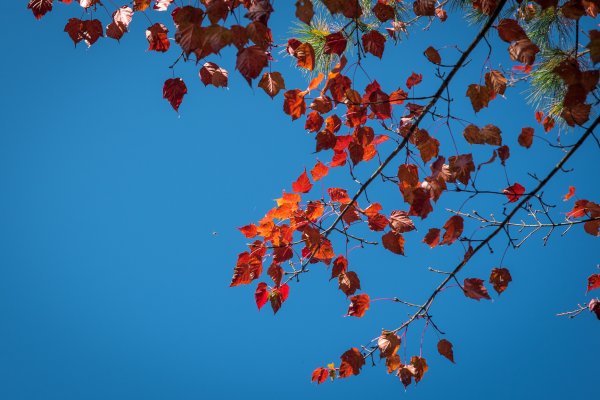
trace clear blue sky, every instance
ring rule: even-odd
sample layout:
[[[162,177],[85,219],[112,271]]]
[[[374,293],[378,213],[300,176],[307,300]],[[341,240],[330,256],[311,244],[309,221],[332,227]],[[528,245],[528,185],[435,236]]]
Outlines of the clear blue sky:
[[[563,238],[555,233],[544,248],[539,233],[517,252],[509,251],[504,261],[515,280],[504,294],[492,302],[467,300],[457,288],[447,290],[431,312],[454,345],[456,366],[436,354],[436,332],[428,329],[422,350],[431,368],[422,382],[406,392],[396,377],[386,375],[383,365],[365,367],[359,376],[317,386],[309,382],[313,368],[336,361],[347,348],[367,343],[384,328],[394,328],[404,321],[408,309],[378,301],[363,319],[343,318],[348,302],[320,265],[291,289],[290,297],[275,318],[267,307],[258,313],[253,300],[254,286],[229,288],[233,265],[246,240],[234,228],[259,219],[305,167],[315,164],[314,139],[281,111],[281,95],[272,101],[259,90],[251,90],[233,67],[231,51],[211,59],[230,71],[230,89],[203,88],[194,65],[179,66],[176,74],[185,78],[189,89],[178,116],[161,96],[162,82],[171,75],[167,67],[177,56],[175,49],[165,55],[146,52],[145,20],[137,14],[122,44],[103,38],[89,50],[82,42],[76,49],[62,29],[68,17],[81,15],[77,5],[59,5],[39,23],[20,0],[5,3],[0,19],[4,31],[0,135],[0,398],[8,400],[133,399],[324,399],[405,398],[422,399],[589,398],[596,392],[600,323],[587,313],[572,321],[553,316],[585,300],[585,280],[598,262],[598,241],[576,227]],[[440,226],[449,216],[440,208],[433,217],[418,225],[419,232],[407,235],[407,258],[396,256],[382,249],[351,252],[350,265],[360,275],[363,289],[373,297],[398,296],[417,303],[425,299],[441,277],[426,271],[427,266],[450,270],[463,255],[459,248],[429,249],[419,241],[430,226]],[[510,178],[532,188],[527,172],[545,173],[561,155],[536,141],[532,150],[520,149],[515,140],[522,126],[534,126],[533,112],[521,99],[522,88],[516,88],[475,117],[469,105],[456,105],[454,111],[482,124],[496,122],[514,152],[509,164]],[[443,27],[437,21],[430,32],[410,34],[412,40],[389,52],[383,62],[369,60],[373,73],[388,92],[401,85],[413,70],[428,68],[421,95],[436,84],[421,52],[441,36],[449,41],[437,45],[467,45],[470,30],[464,22],[450,19]],[[598,200],[597,169],[598,149],[589,145],[568,164],[576,170],[548,187],[547,194],[563,213],[569,208],[560,199],[570,184],[577,186],[577,197]],[[502,237],[494,243],[495,254],[479,254],[461,277],[487,277],[491,268],[498,265],[505,241]],[[460,102],[467,85],[478,81],[484,49],[458,78],[454,96]],[[371,192],[389,210],[405,208],[399,193],[390,185]],[[274,34],[281,43],[293,13],[278,1]],[[289,88],[306,84],[285,59],[274,68],[287,72]],[[507,186],[497,165],[489,170],[487,188],[497,190]],[[409,331],[408,356],[418,351],[422,327],[417,325]],[[335,173],[313,189],[317,196],[326,187],[339,185],[342,173]],[[468,207],[501,213],[486,197]],[[500,42],[494,58],[510,67],[504,54],[506,45]],[[448,137],[444,130],[430,129],[443,143]],[[449,61],[457,56],[451,49],[441,52]],[[373,165],[357,169],[365,177]],[[473,151],[463,142],[459,143],[463,152]],[[490,155],[477,155],[479,163]]]

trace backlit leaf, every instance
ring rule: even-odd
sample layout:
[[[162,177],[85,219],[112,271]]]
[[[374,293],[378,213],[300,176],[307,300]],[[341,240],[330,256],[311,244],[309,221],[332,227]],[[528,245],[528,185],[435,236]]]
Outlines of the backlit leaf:
[[[507,288],[512,279],[511,275],[508,269],[504,268],[494,268],[491,272],[489,281],[493,286],[496,292],[500,295]]]
[[[360,294],[351,297],[350,300],[351,302],[348,309],[347,315],[361,318],[360,317],[364,316],[365,312],[369,309],[370,303],[370,299],[368,294]]]
[[[516,183],[512,185],[503,190],[503,192],[507,197],[510,203],[511,202],[517,202],[520,198],[525,192],[525,188],[520,184]]]
[[[465,278],[463,286],[465,296],[479,301],[481,298],[490,300],[491,298],[489,295],[487,290],[483,284],[483,280],[476,278]]]

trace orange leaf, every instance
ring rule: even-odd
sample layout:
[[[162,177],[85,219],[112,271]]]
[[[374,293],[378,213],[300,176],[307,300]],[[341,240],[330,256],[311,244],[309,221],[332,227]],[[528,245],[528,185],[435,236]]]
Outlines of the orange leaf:
[[[329,169],[326,165],[319,161],[317,161],[316,165],[312,168],[310,172],[312,177],[315,182],[326,176],[328,173]]]
[[[261,88],[273,99],[279,92],[281,90],[285,88],[285,83],[281,73],[277,72],[266,72],[262,77],[258,85]]]
[[[380,353],[380,358],[387,358],[395,355],[399,348],[401,343],[401,338],[394,333],[386,330],[382,330],[381,336],[379,337],[377,342]]]
[[[353,295],[356,291],[360,289],[360,281],[357,274],[351,270],[347,272],[341,272],[338,276],[338,286],[341,291],[347,296]]]
[[[319,367],[313,371],[311,379],[311,382],[317,382],[317,384],[321,384],[322,383],[326,380],[329,375],[329,370],[325,368]]]
[[[348,309],[347,315],[357,317],[363,317],[365,313],[369,308],[370,304],[370,299],[368,294],[360,294],[354,296],[350,298],[351,302]]]
[[[238,228],[246,238],[252,238],[256,236],[258,234],[257,227],[255,224],[251,224]]]
[[[563,197],[563,201],[568,201],[575,193],[576,188],[573,186],[569,186],[569,189],[567,194]]]
[[[309,92],[317,88],[322,81],[324,77],[323,73],[319,72],[318,76],[312,79],[308,86],[307,91]]]

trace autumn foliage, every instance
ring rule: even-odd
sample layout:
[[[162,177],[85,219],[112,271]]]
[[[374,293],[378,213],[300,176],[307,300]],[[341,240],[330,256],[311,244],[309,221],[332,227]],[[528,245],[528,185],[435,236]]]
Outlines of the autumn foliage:
[[[269,24],[276,10],[270,0],[203,0],[196,2],[165,0],[137,0],[116,8],[97,0],[30,0],[27,6],[38,20],[62,2],[73,7],[73,15],[80,15],[65,22],[64,31],[74,45],[101,46],[101,39],[125,40],[129,34],[146,35],[148,51],[173,54],[173,76],[162,83],[162,95],[177,112],[187,94],[205,86],[228,87],[232,67],[250,84],[264,91],[292,121],[297,120],[312,136],[317,157],[312,165],[290,172],[289,190],[283,192],[263,218],[238,229],[250,243],[237,255],[230,287],[253,284],[255,304],[260,311],[268,302],[274,313],[283,312],[293,284],[315,264],[324,269],[347,301],[346,317],[360,318],[378,306],[369,294],[377,289],[364,287],[343,242],[405,256],[407,240],[420,243],[427,249],[453,245],[461,255],[461,261],[448,271],[431,271],[440,275],[439,287],[418,304],[397,298],[385,299],[408,307],[411,316],[392,330],[384,330],[363,347],[351,347],[341,355],[338,362],[314,369],[311,380],[318,383],[359,374],[366,360],[378,353],[388,373],[395,374],[404,386],[420,382],[430,367],[422,354],[403,357],[398,351],[405,342],[409,324],[424,323],[426,328],[439,330],[429,312],[440,292],[453,285],[472,301],[488,300],[510,291],[511,273],[501,260],[483,276],[456,277],[480,251],[486,251],[497,234],[508,236],[508,248],[517,249],[531,234],[517,239],[515,233],[573,227],[593,236],[600,236],[600,205],[592,200],[577,198],[575,187],[566,185],[564,198],[547,199],[541,190],[593,133],[599,121],[593,108],[598,102],[600,31],[592,28],[600,6],[599,0],[463,1],[461,11],[449,13],[451,2],[427,0],[296,0],[295,16],[301,24],[315,27],[316,15],[337,22],[315,28],[319,35],[291,37],[284,43],[275,43]],[[530,110],[539,125],[525,126],[511,137],[501,130],[501,121],[470,122],[471,116],[493,106],[499,97],[521,95],[517,85],[534,85],[537,72],[548,68],[547,49],[531,29],[532,22],[551,14],[577,31],[549,70],[557,89],[554,106]],[[420,56],[427,60],[431,67],[396,78],[396,87],[385,87],[377,81],[377,71],[361,72],[364,59],[383,61],[395,45],[408,38],[407,33],[469,12],[478,15],[479,31],[456,52],[438,45],[424,45]],[[565,151],[554,168],[527,185],[515,181],[507,171],[511,151],[524,151],[548,143]],[[476,196],[488,195],[502,212],[499,219],[460,209],[446,211],[443,201],[449,192],[464,194],[466,203]],[[488,59],[469,61],[482,63],[482,73],[466,87],[450,86],[476,48],[485,42],[490,46]],[[287,56],[308,79],[304,87],[290,88],[274,60]],[[377,199],[365,196],[367,187],[382,182],[402,198],[395,209],[385,209]],[[477,179],[482,168],[498,168],[507,180],[500,188],[480,189],[487,184]],[[346,187],[328,180],[332,169],[344,167],[358,185]],[[577,139],[569,146],[543,135],[559,128],[574,130]],[[189,78],[175,75],[175,66],[181,62],[195,62],[200,85]],[[455,363],[453,344],[444,337],[437,344],[438,354]],[[452,101],[464,101],[475,113],[463,118],[451,113]],[[600,319],[600,301],[593,299],[568,315],[572,316],[588,310]],[[214,59],[225,48],[235,49],[235,58],[219,66]],[[446,213],[445,223],[433,226],[426,219],[434,212]],[[600,274],[589,275],[587,293],[600,288]],[[170,13],[170,24],[151,22],[153,13]],[[147,26],[144,32],[129,32],[131,21],[138,18]],[[506,53],[512,63],[508,68],[494,61],[497,52]],[[371,174],[358,180],[354,175],[357,165],[366,165]],[[325,196],[314,192],[314,185],[321,180],[326,186]],[[433,93],[419,89],[424,81],[436,83]],[[547,205],[558,201],[567,208],[557,212]]]

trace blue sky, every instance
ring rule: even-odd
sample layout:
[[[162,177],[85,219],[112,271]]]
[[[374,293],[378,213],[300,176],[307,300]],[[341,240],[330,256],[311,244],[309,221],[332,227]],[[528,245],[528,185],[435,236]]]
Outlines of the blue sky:
[[[291,123],[281,110],[281,95],[273,101],[259,89],[251,89],[233,68],[232,53],[211,59],[230,71],[230,89],[204,88],[197,77],[198,66],[178,65],[176,73],[189,84],[179,117],[161,96],[162,82],[172,75],[167,67],[178,55],[145,52],[147,22],[138,15],[120,44],[105,38],[89,49],[82,43],[75,48],[62,29],[68,17],[79,16],[78,6],[57,5],[40,23],[34,19],[24,2],[9,1],[0,17],[7,33],[0,70],[4,78],[0,121],[0,399],[251,399],[276,396],[287,399],[444,398],[587,398],[596,391],[599,323],[588,312],[573,321],[554,317],[592,296],[584,296],[587,276],[597,271],[597,240],[575,227],[562,239],[558,233],[543,247],[540,233],[518,251],[509,251],[502,264],[511,270],[514,282],[503,295],[489,302],[467,300],[457,288],[446,291],[432,310],[436,322],[454,345],[456,366],[437,355],[434,330],[427,330],[422,349],[431,369],[420,384],[406,392],[397,378],[367,364],[359,376],[318,386],[310,383],[310,372],[404,321],[409,309],[378,301],[363,319],[343,318],[348,302],[321,265],[292,287],[290,297],[276,317],[265,307],[259,314],[253,299],[254,286],[228,288],[237,254],[244,250],[245,238],[235,228],[260,219],[304,168],[327,156],[313,154],[314,138],[303,130],[303,122]],[[419,232],[407,236],[406,258],[378,248],[351,252],[350,267],[360,275],[363,289],[373,297],[398,296],[414,302],[424,301],[441,277],[426,271],[428,266],[450,270],[463,255],[457,247],[430,250],[419,242],[429,227],[440,226],[449,215],[440,207],[432,218],[418,223]],[[529,188],[535,185],[526,172],[545,173],[562,155],[537,141],[526,151],[515,143],[522,126],[535,126],[533,111],[522,100],[523,88],[515,88],[475,117],[469,104],[461,102],[467,85],[478,81],[486,49],[480,49],[455,83],[455,113],[484,125],[490,121],[501,127],[512,152],[508,176]],[[367,59],[367,65],[388,92],[401,85],[412,71],[426,69],[421,95],[438,84],[421,52],[430,45],[459,45],[464,48],[474,30],[456,18],[441,25],[437,21],[430,31],[411,33],[411,40],[386,53],[383,62]],[[568,163],[574,170],[546,188],[559,213],[570,209],[561,199],[570,184],[577,187],[577,198],[599,199],[594,166],[599,150],[590,144]],[[500,261],[505,238],[494,241],[494,254],[478,254],[461,277],[486,277]],[[369,194],[384,205],[384,210],[405,209],[397,188],[377,185]],[[281,43],[293,12],[278,3],[273,30]],[[307,85],[288,60],[278,61],[277,69],[286,73],[288,88]],[[312,190],[317,197],[324,188],[346,184],[345,171],[335,171]],[[503,189],[507,185],[500,168],[484,171],[487,189]],[[408,356],[418,351],[422,325],[415,325],[408,333]],[[499,215],[494,198],[482,198],[468,206]],[[512,66],[504,56],[506,44],[498,43],[494,60]],[[475,151],[480,162],[490,156],[461,142],[463,152]],[[358,166],[357,173],[367,177],[373,165]],[[457,194],[447,194],[451,207],[461,202]],[[445,48],[442,58],[452,60],[457,53]],[[443,142],[448,132],[429,129]]]

